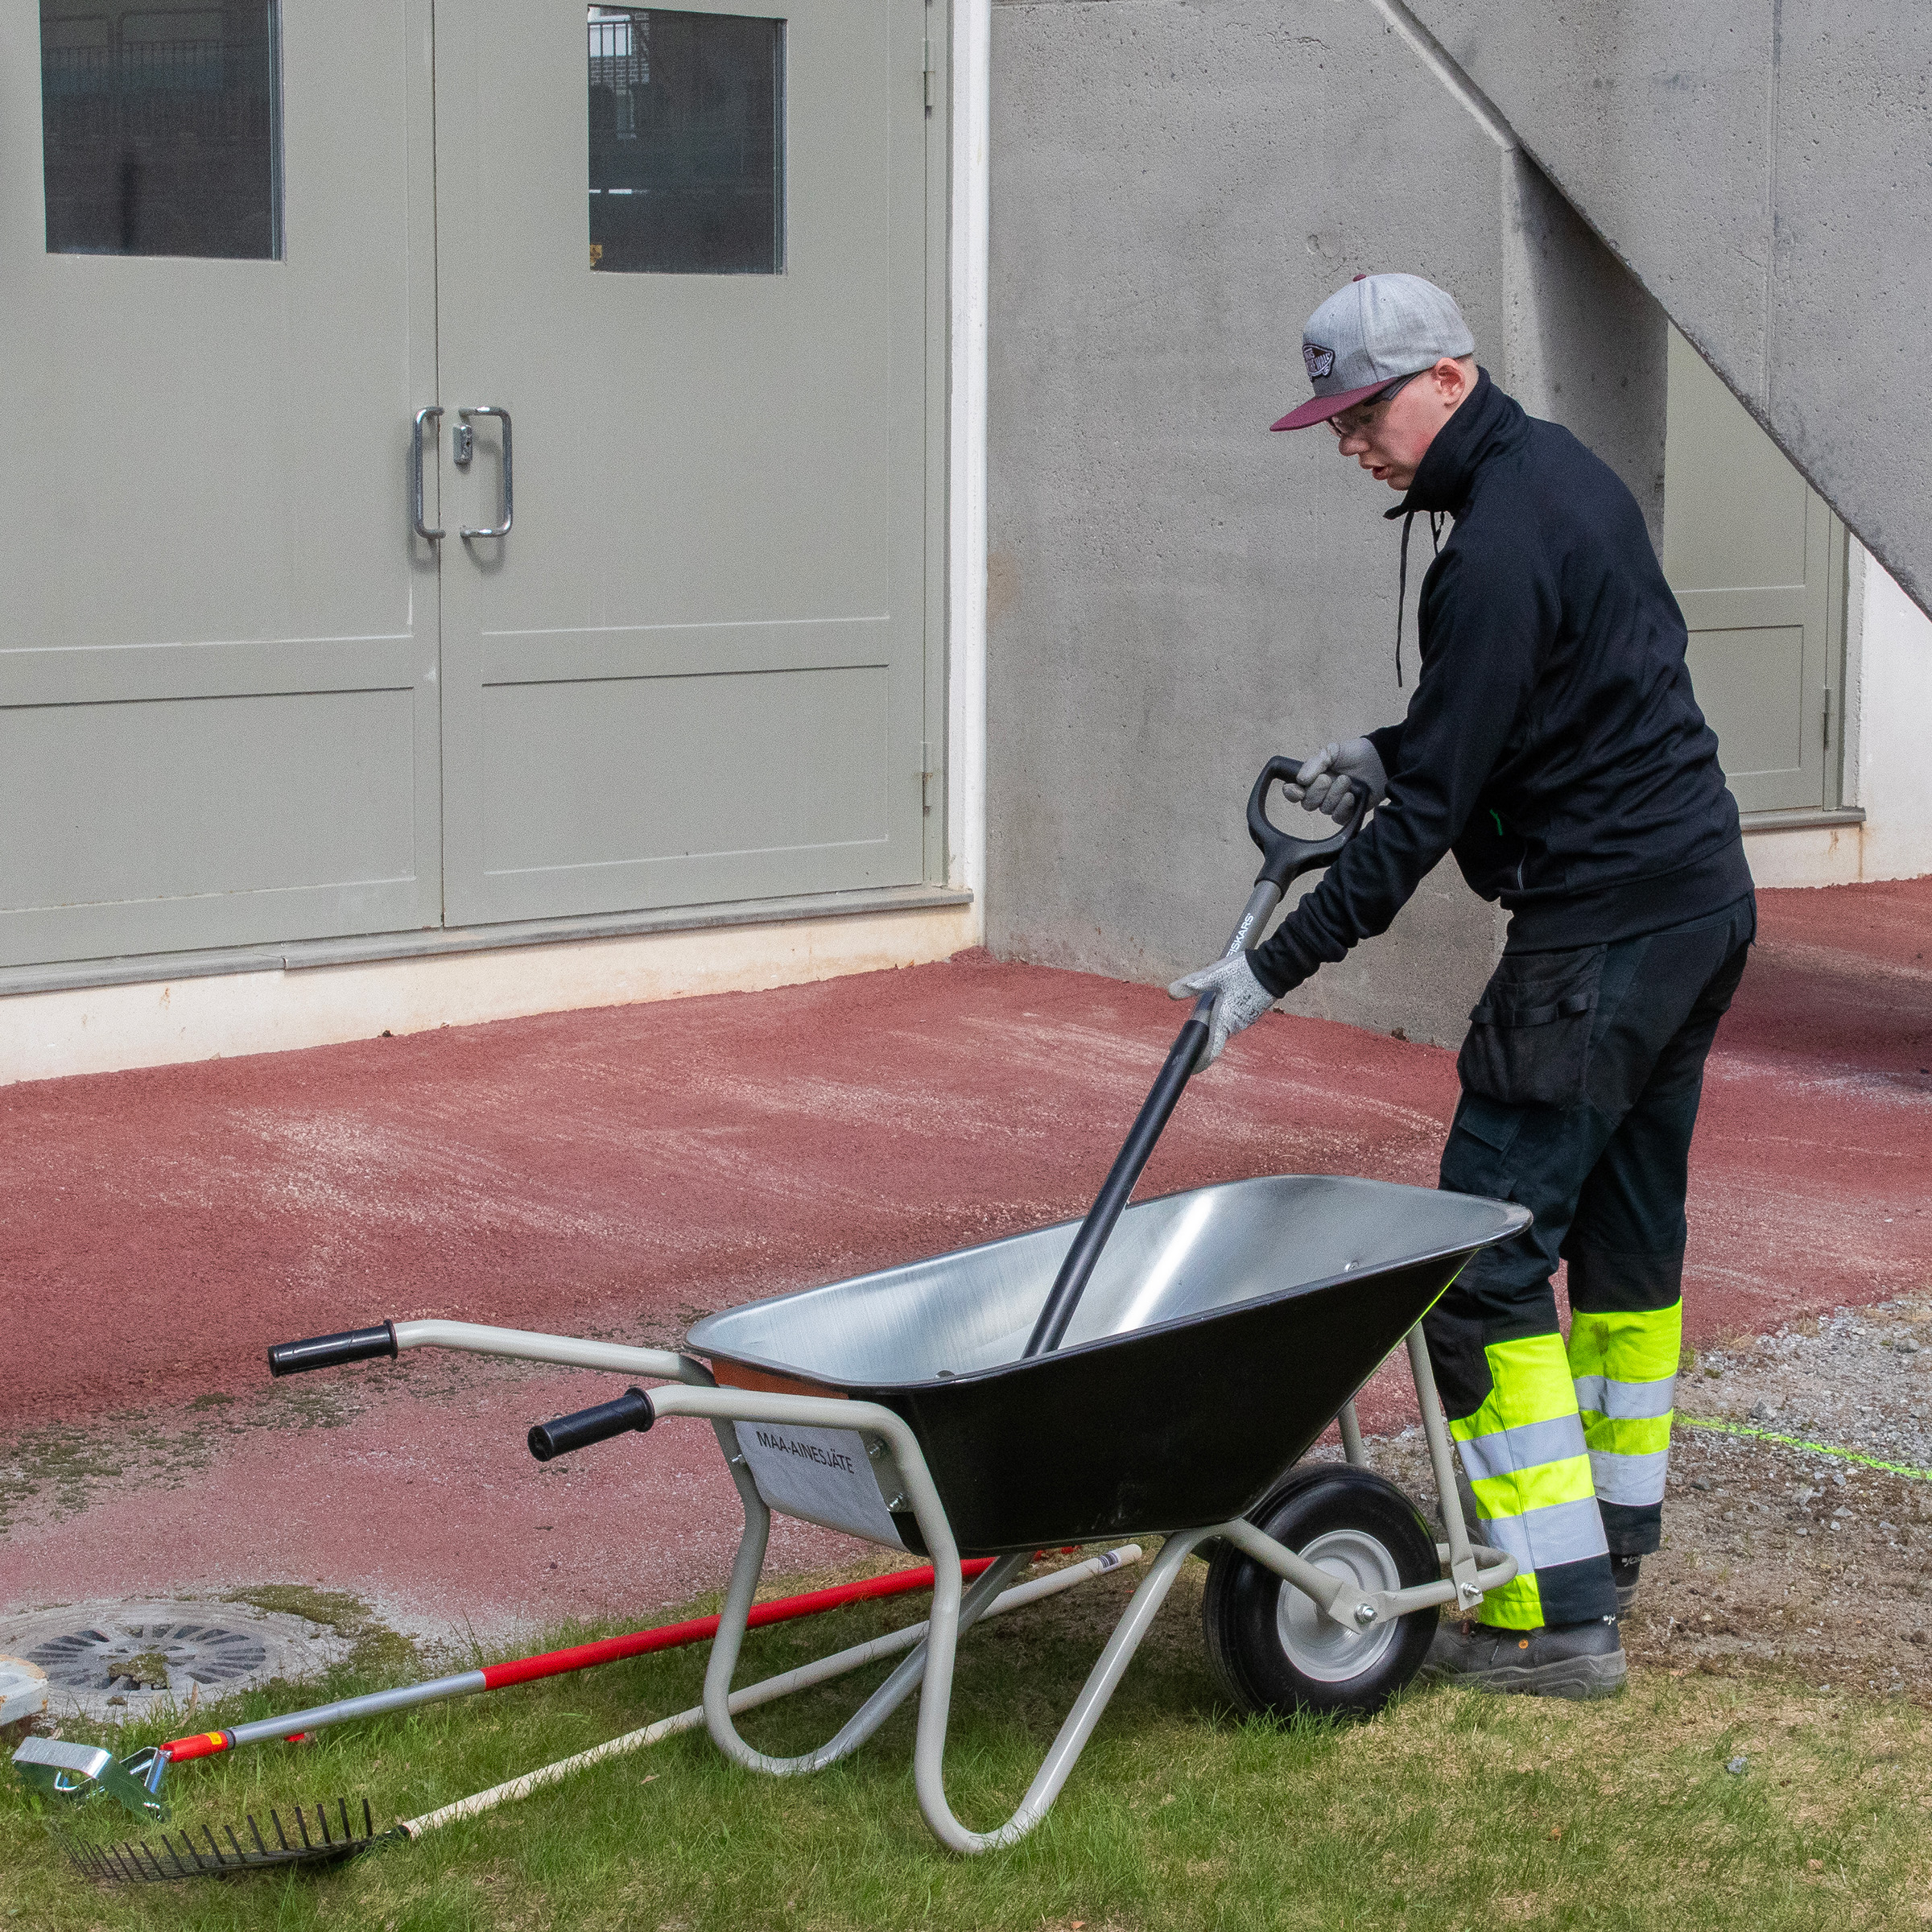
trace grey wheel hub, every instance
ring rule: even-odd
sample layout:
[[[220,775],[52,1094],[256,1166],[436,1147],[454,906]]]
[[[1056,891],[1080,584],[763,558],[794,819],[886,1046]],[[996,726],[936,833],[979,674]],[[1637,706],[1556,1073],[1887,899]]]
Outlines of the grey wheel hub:
[[[1276,1624],[1282,1649],[1296,1670],[1311,1680],[1331,1684],[1347,1682],[1374,1669],[1397,1641],[1400,1620],[1383,1619],[1365,1629],[1331,1620],[1303,1592],[1284,1582],[1278,1593]],[[1311,1540],[1299,1552],[1306,1562],[1365,1592],[1398,1590],[1402,1585],[1393,1556],[1377,1538],[1360,1530],[1344,1529],[1328,1532]]]

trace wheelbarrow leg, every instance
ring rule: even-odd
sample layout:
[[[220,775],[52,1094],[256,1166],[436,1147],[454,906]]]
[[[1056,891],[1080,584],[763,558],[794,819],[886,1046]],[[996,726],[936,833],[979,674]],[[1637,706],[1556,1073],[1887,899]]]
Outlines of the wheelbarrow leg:
[[[926,1675],[931,1635],[914,1648],[831,1740],[812,1752],[782,1759],[756,1750],[738,1735],[729,1707],[733,1674],[767,1546],[770,1516],[738,1448],[733,1424],[720,1422],[714,1426],[743,1504],[746,1521],[706,1675],[704,1699],[707,1730],[720,1750],[744,1768],[781,1777],[803,1775],[824,1768],[850,1754],[876,1732]],[[958,1557],[950,1554],[956,1612],[946,1614],[943,1554],[935,1554],[935,1589],[932,1627],[946,1629],[948,1656],[958,1633],[977,1620],[1026,1561],[1022,1554],[1001,1558],[981,1575],[960,1600]]]
[[[940,1633],[936,1616],[929,1640],[931,1654],[921,1699],[915,1751],[915,1785],[923,1814],[934,1835],[952,1851],[969,1856],[1011,1844],[1030,1833],[1055,1801],[1156,1616],[1184,1561],[1198,1544],[1216,1533],[1208,1529],[1169,1536],[1117,1624],[1018,1809],[1005,1824],[986,1834],[971,1831],[956,1819],[944,1794],[943,1761],[954,1662],[952,1633]]]
[[[1420,1323],[1409,1331],[1406,1344],[1447,1541],[1451,1579],[1455,1587],[1457,1614],[1468,1614],[1480,1606],[1484,1593],[1478,1581],[1478,1562],[1461,1506],[1453,1452]]]
[[[1452,1443],[1446,1425],[1422,1326],[1418,1323],[1406,1336],[1406,1344],[1447,1539],[1439,1547],[1455,1587],[1457,1613],[1470,1613],[1480,1607],[1485,1591],[1479,1582],[1479,1546],[1473,1542],[1462,1506]],[[1344,1404],[1336,1415],[1346,1462],[1363,1468],[1368,1465],[1353,1399]],[[1491,1577],[1490,1587],[1507,1579]]]

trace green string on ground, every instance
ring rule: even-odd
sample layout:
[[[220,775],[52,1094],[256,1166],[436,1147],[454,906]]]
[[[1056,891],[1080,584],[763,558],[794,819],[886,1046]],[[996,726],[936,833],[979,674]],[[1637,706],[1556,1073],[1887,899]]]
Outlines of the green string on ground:
[[[1850,1449],[1719,1420],[1691,1417],[1679,1413],[1675,1419],[1684,1425],[1737,1436],[1768,1441],[1918,1480],[1932,1481],[1932,1471],[1877,1459]]]

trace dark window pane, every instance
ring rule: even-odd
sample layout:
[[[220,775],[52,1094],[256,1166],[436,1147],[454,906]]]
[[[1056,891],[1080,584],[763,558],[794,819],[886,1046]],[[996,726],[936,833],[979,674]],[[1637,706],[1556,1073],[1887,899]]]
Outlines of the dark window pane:
[[[116,5],[114,0],[41,0],[44,188],[47,252],[275,259],[281,255],[276,0],[141,0],[138,5]]]
[[[591,6],[588,10],[590,262],[594,269],[625,272],[775,274],[783,268],[783,21],[762,18]]]

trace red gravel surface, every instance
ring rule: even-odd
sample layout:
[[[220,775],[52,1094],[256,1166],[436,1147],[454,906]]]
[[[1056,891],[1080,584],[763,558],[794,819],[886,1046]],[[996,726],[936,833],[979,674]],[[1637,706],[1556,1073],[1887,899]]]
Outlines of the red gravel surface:
[[[972,956],[942,964],[793,989],[513,1021],[367,1043],[0,1089],[9,1360],[0,1426],[18,1472],[0,1570],[0,1611],[89,1597],[292,1580],[361,1591],[405,1624],[494,1633],[576,1614],[640,1614],[723,1580],[736,1509],[707,1430],[674,1426],[540,1470],[522,1447],[528,1422],[605,1393],[608,1380],[427,1356],[270,1385],[262,1353],[270,1341],[383,1319],[430,1315],[665,1343],[709,1309],[1034,1226],[1083,1210],[1171,1038],[1178,1013],[1158,989]],[[1688,1327],[1699,1342],[1932,1285],[1932,881],[1762,894],[1762,942],[1711,1064],[1694,1163]],[[1152,1192],[1267,1171],[1341,1171],[1428,1184],[1457,1089],[1451,1055],[1338,1025],[1272,1016],[1192,1088],[1143,1183]],[[857,1546],[800,1529],[774,1549],[778,1567],[848,1559]],[[1371,1426],[1400,1420],[1401,1391],[1385,1377],[1365,1404]]]

